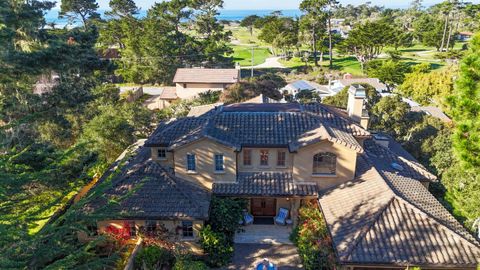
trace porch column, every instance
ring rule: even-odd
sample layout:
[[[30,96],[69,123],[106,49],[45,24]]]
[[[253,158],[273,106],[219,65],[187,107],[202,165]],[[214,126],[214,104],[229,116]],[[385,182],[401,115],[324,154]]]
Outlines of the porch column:
[[[299,212],[298,212],[300,205],[300,200],[302,199],[296,198],[292,198],[291,201],[291,218],[293,222],[293,226],[297,226],[298,222],[298,218]]]

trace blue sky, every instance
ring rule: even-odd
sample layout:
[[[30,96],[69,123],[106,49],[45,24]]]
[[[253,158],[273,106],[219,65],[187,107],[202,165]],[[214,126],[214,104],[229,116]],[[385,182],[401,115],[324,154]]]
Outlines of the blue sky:
[[[224,9],[238,9],[242,10],[261,9],[273,10],[288,9],[297,9],[301,0],[224,0],[225,4]],[[396,1],[386,0],[369,0],[373,4],[380,5],[388,7],[407,7],[410,0],[405,1],[405,0]],[[134,0],[142,9],[146,9],[152,5],[156,1],[152,0]],[[356,5],[361,4],[368,1],[356,0],[340,0],[340,3],[345,4],[352,4]],[[104,9],[108,8],[108,4],[109,0],[97,0],[103,10]],[[436,3],[443,2],[440,0],[424,0],[424,5],[431,5]],[[480,0],[475,0],[471,2],[475,2],[478,3]]]

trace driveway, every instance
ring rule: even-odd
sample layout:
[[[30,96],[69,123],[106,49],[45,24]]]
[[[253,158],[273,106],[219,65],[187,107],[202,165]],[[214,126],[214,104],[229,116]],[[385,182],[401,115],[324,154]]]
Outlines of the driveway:
[[[261,244],[235,244],[235,251],[232,263],[224,269],[233,270],[253,270],[255,265],[264,258],[268,258],[272,262],[278,266],[278,270],[298,270],[303,269],[299,255],[295,246],[283,244],[279,245]]]

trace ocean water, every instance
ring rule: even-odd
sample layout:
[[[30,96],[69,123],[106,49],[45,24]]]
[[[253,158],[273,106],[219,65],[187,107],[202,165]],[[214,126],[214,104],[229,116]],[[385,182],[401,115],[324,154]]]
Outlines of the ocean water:
[[[219,15],[216,17],[220,20],[239,21],[248,16],[253,15],[262,16],[260,17],[266,16],[270,14],[276,10],[221,10]],[[61,27],[65,26],[68,22],[68,20],[64,18],[59,18],[58,13],[59,15],[59,10],[51,10],[45,15],[46,23],[54,23],[57,27]],[[303,13],[299,10],[281,10],[283,16],[290,17],[300,17]],[[137,17],[145,17],[147,10],[141,10]],[[101,10],[100,13],[103,18],[104,16],[104,10]]]

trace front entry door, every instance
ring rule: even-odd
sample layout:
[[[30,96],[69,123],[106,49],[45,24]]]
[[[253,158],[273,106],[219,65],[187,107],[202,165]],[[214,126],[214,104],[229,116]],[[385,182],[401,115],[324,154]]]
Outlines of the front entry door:
[[[276,215],[276,199],[272,198],[253,198],[255,199],[251,199],[251,207],[252,215],[255,216],[272,216],[272,217]]]

